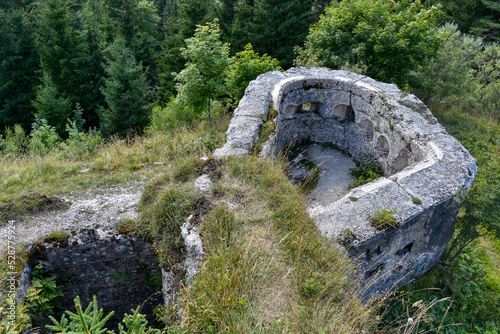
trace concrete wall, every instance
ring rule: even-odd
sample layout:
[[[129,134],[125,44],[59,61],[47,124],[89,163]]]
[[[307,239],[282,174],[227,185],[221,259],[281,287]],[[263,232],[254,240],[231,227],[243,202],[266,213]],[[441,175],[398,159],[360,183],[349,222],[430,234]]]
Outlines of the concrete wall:
[[[385,175],[371,183],[354,189],[338,201],[326,206],[309,207],[309,212],[324,235],[333,238],[340,238],[348,232],[350,239],[342,243],[350,256],[356,260],[361,273],[368,283],[364,292],[366,296],[385,292],[424,274],[438,261],[453,233],[457,213],[467,190],[473,183],[477,170],[474,159],[456,139],[448,135],[425,105],[413,95],[406,95],[394,85],[381,83],[367,77],[344,71],[334,71],[323,68],[293,68],[283,73],[274,71],[262,75],[251,82],[233,117],[227,132],[227,143],[213,154],[216,158],[249,154],[259,139],[260,126],[268,119],[271,106],[279,112],[274,120],[276,128],[264,145],[261,153],[263,157],[275,156],[294,142],[306,139],[320,143],[331,142],[357,159],[366,153],[375,156],[383,168]],[[372,226],[370,217],[382,210],[395,210],[394,216],[399,223],[397,227],[380,230]]]

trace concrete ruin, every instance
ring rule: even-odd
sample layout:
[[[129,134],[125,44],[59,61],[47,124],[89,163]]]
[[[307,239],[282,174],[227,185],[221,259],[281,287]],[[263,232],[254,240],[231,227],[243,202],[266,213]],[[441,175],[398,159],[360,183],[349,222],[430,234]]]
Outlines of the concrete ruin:
[[[422,275],[438,262],[453,233],[457,214],[468,188],[472,186],[477,170],[475,160],[457,140],[448,134],[424,104],[415,96],[401,92],[396,85],[378,82],[368,77],[344,71],[335,71],[324,68],[293,68],[283,73],[275,71],[263,74],[250,83],[234,114],[227,131],[227,144],[215,151],[214,157],[240,156],[252,153],[259,146],[261,157],[275,157],[294,143],[306,140],[311,143],[329,143],[360,161],[365,154],[374,157],[380,164],[385,175],[374,181],[353,189],[342,197],[333,199],[326,204],[316,203],[307,210],[324,236],[340,240],[350,257],[354,259],[363,278],[370,283],[365,286],[365,296],[385,293]],[[383,228],[374,226],[372,216],[391,211],[398,224]],[[270,121],[274,130],[267,138],[262,138],[261,127]]]

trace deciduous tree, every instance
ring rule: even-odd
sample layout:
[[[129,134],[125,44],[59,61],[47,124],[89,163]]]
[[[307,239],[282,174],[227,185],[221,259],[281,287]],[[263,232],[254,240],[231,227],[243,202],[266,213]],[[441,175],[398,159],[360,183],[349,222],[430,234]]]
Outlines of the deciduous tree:
[[[420,3],[409,0],[394,1],[378,0],[346,0],[339,2],[333,2],[319,22],[312,27],[305,43],[305,48],[299,51],[299,58],[305,61],[317,57],[318,64],[337,69],[347,65],[355,65],[365,69],[366,74],[378,80],[397,83],[402,86],[406,84],[417,85],[411,76],[410,71],[436,54],[441,41],[434,29],[438,12],[436,6],[425,10]]]
[[[233,57],[226,81],[227,92],[233,99],[238,100],[242,98],[246,88],[251,80],[256,79],[260,74],[275,70],[281,70],[278,60],[265,54],[261,56],[254,52],[251,44],[246,44],[244,51],[238,52],[235,57]]]
[[[182,49],[182,55],[187,60],[185,68],[176,77],[178,93],[177,100],[181,103],[185,103],[191,105],[198,111],[206,110],[208,114],[210,127],[211,129],[211,116],[210,111],[211,105],[211,101],[221,95],[223,91],[226,72],[230,62],[229,55],[229,45],[220,41],[220,29],[217,19],[204,26],[198,26],[193,37],[186,40],[186,48]]]

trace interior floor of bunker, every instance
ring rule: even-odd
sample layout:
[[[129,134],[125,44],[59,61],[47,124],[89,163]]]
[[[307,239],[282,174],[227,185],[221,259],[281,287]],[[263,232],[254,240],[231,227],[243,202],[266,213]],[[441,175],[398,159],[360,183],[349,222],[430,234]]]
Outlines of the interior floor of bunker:
[[[348,186],[355,180],[351,174],[350,169],[356,166],[352,158],[338,149],[331,147],[327,147],[320,144],[311,144],[306,146],[303,155],[317,166],[319,173],[319,178],[316,185],[311,191],[308,197],[308,200],[311,206],[320,205],[326,206],[338,200],[348,193]]]

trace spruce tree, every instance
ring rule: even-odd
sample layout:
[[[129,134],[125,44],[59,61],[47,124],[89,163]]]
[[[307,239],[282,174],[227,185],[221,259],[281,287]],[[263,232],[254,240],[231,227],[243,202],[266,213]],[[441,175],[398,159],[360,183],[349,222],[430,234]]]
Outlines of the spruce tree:
[[[251,22],[253,21],[254,13],[254,0],[239,0],[235,9],[235,15],[232,23],[231,32],[231,41],[230,41],[233,52],[235,52],[243,50],[245,45],[249,43],[255,43],[254,39],[251,38],[250,34]]]
[[[118,28],[128,47],[132,50],[138,62],[139,60],[147,70],[149,80],[155,79],[157,70],[156,54],[159,50],[159,27],[160,17],[153,2],[145,0],[141,1],[135,0],[125,0],[118,2],[110,2],[112,7],[111,9],[118,24]]]
[[[88,55],[87,45],[75,28],[77,22],[73,14],[71,6],[74,5],[73,0],[46,0],[37,4],[36,16],[37,24],[35,38],[37,50],[45,72],[50,75],[54,85],[62,96],[71,98],[73,102],[80,101],[83,106],[88,96],[84,96],[84,90],[89,79],[84,70],[90,66]]]
[[[221,37],[223,41],[231,43],[232,38],[232,26],[235,16],[235,11],[237,4],[237,0],[222,0],[216,12],[220,23],[221,31]]]
[[[33,40],[33,25],[31,19],[32,17],[27,10],[22,8],[6,11],[0,10],[0,133],[4,128],[17,124],[21,124],[24,129],[29,129],[34,119],[33,116],[34,109],[31,102],[35,94],[35,88],[39,81],[39,75],[37,72],[39,68],[39,58]]]
[[[291,0],[254,0],[253,17],[248,28],[248,42],[254,46],[256,52],[263,54],[267,54],[280,60],[282,66],[286,68],[291,66],[294,58],[294,50],[295,46],[302,45],[307,35],[309,27],[314,17],[310,1]]]
[[[167,0],[163,13],[163,23],[164,39],[161,45],[161,52],[158,58],[159,64],[161,71],[159,72],[160,82],[160,87],[157,92],[157,97],[160,104],[165,105],[176,93],[175,86],[174,75],[171,73],[177,73],[181,71],[183,67],[183,61],[180,49],[184,46],[184,40],[180,34],[181,12],[179,0]]]
[[[149,120],[149,114],[152,94],[147,81],[143,66],[135,60],[132,50],[125,45],[125,40],[120,38],[115,41],[108,49],[107,61],[105,68],[107,76],[104,87],[101,89],[109,108],[101,108],[99,114],[101,122],[101,130],[108,134],[116,134],[125,135],[135,132],[140,132]]]
[[[45,119],[49,125],[54,127],[59,135],[60,136],[64,136],[66,131],[66,125],[67,121],[71,116],[72,106],[72,102],[70,98],[61,96],[48,73],[43,73],[41,85],[38,87],[35,100],[32,102],[36,110],[36,116],[41,119]]]
[[[90,78],[82,90],[86,100],[80,102],[84,111],[83,117],[86,121],[87,128],[99,126],[99,119],[96,111],[101,107],[105,106],[105,101],[101,89],[103,85],[103,78],[105,75],[103,64],[105,61],[103,52],[112,42],[116,34],[115,29],[115,25],[105,7],[100,0],[86,0],[81,9],[80,14],[81,27],[79,31],[80,36],[88,44],[88,65],[83,69],[85,77]]]
[[[180,28],[179,32],[183,40],[192,37],[196,29],[197,25],[203,25],[209,21],[213,18],[213,7],[211,7],[211,2],[207,0],[185,0],[181,2],[181,19]]]

